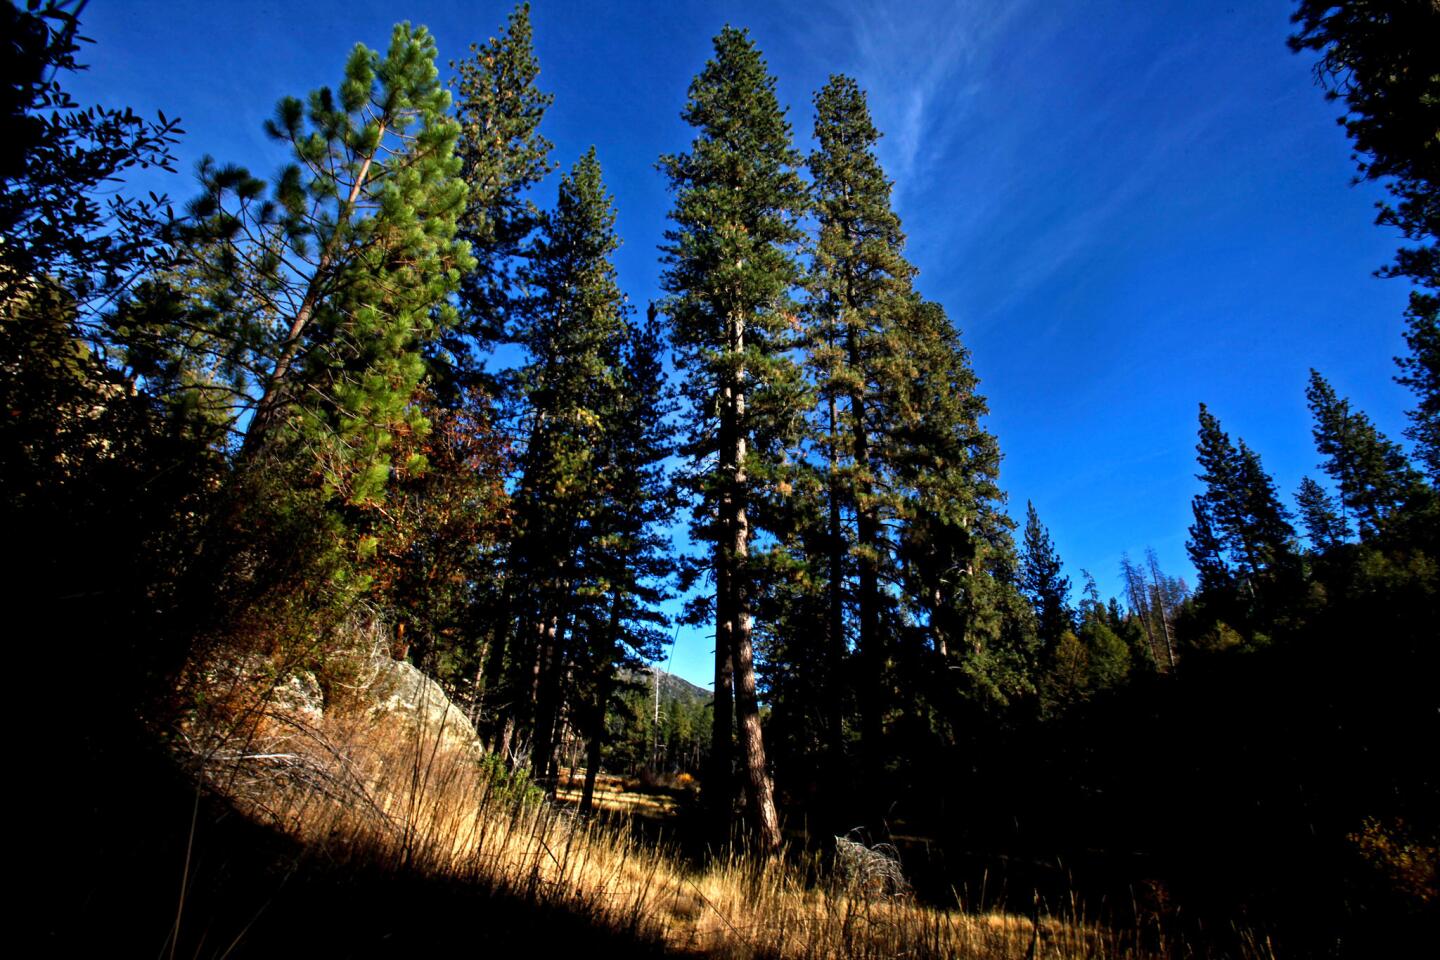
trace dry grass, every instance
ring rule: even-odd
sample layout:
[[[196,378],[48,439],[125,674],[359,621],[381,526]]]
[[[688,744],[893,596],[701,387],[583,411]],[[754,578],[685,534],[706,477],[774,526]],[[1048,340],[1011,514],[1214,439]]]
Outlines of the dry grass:
[[[663,820],[670,818],[677,812],[679,805],[673,797],[665,794],[632,789],[623,778],[601,774],[597,778],[592,799],[593,805],[599,810],[609,813]],[[561,804],[578,807],[582,797],[584,779],[583,775],[564,778],[558,786],[555,799]]]
[[[817,958],[946,957],[1001,958],[1138,957],[1144,955],[1115,935],[1080,920],[946,912],[922,905],[907,896],[869,896],[838,881],[816,882],[817,870],[733,854],[697,871],[662,849],[646,844],[614,819],[581,819],[564,806],[524,798],[502,778],[488,775],[470,756],[444,750],[420,734],[402,737],[362,716],[305,721],[262,709],[250,724],[234,724],[225,737],[191,738],[196,764],[205,780],[253,818],[271,824],[338,864],[379,865],[481,887],[535,906],[566,911],[595,924],[674,951],[724,958]],[[611,783],[602,798],[611,803],[626,795]]]

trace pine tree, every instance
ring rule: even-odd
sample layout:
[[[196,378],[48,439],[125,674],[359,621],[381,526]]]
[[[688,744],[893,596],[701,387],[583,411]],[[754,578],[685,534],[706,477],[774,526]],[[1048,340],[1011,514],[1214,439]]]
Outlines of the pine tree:
[[[1121,556],[1121,570],[1126,589],[1126,596],[1131,620],[1135,622],[1143,633],[1149,658],[1159,668],[1174,670],[1174,649],[1166,645],[1167,635],[1155,608],[1155,592],[1143,568],[1130,560],[1128,553]]]
[[[923,627],[940,674],[935,689],[947,691],[948,701],[940,706],[959,730],[961,711],[997,709],[1032,693],[1035,662],[1033,619],[1018,588],[1018,566],[1012,534],[1013,522],[1003,511],[1004,495],[998,485],[1000,452],[997,440],[980,424],[988,409],[960,336],[939,305],[912,298],[898,305],[897,329],[901,346],[889,357],[891,394],[887,401],[891,421],[888,436],[897,489],[902,490],[901,579],[911,614]]]
[[[555,210],[545,214],[521,275],[528,292],[524,309],[514,319],[513,337],[525,348],[526,362],[516,373],[525,448],[519,458],[520,476],[512,499],[514,524],[506,570],[508,602],[491,653],[494,677],[506,670],[510,718],[531,739],[533,768],[542,776],[550,758],[574,632],[588,616],[583,606],[594,599],[583,588],[583,566],[599,534],[595,523],[609,493],[598,480],[623,385],[622,363],[628,333],[626,300],[618,286],[611,258],[621,243],[614,233],[615,213],[593,148],[562,178]]]
[[[457,101],[455,114],[461,131],[457,152],[462,161],[462,176],[469,189],[468,203],[459,225],[459,236],[469,243],[478,267],[464,276],[460,293],[461,323],[445,342],[446,353],[463,381],[474,381],[483,350],[508,338],[508,321],[520,295],[517,273],[527,241],[541,221],[539,211],[526,194],[555,168],[549,157],[552,144],[538,132],[540,124],[554,97],[538,89],[539,65],[534,53],[529,3],[522,3],[511,14],[503,32],[482,44],[471,44],[470,57],[452,64]]]
[[[1317,372],[1312,369],[1307,395],[1314,422],[1313,433],[1317,451],[1325,458],[1321,465],[1334,482],[1343,506],[1354,518],[1360,540],[1369,540],[1383,532],[1391,519],[1415,493],[1420,480],[1399,447],[1378,430],[1364,413],[1351,411],[1349,401],[1339,397],[1329,383]]]
[[[1256,569],[1272,569],[1285,562],[1293,553],[1292,546],[1295,531],[1290,523],[1290,514],[1279,497],[1274,481],[1264,469],[1258,454],[1241,439],[1238,446],[1239,466],[1244,528],[1241,537],[1245,544],[1244,550]]]
[[[1189,538],[1186,543],[1187,553],[1199,576],[1199,586],[1202,593],[1213,594],[1221,593],[1232,584],[1233,574],[1224,554],[1224,544],[1217,530],[1210,501],[1205,494],[1198,494],[1192,500],[1192,511],[1193,521],[1189,528]]]
[[[1395,358],[1403,373],[1396,380],[1411,389],[1418,399],[1417,406],[1407,414],[1412,422],[1404,434],[1415,443],[1416,456],[1425,467],[1431,486],[1440,489],[1440,316],[1433,310],[1427,316],[1417,313],[1410,319],[1405,336],[1410,356]]]
[[[1302,0],[1292,19],[1299,27],[1288,43],[1293,51],[1312,50],[1321,54],[1314,71],[1329,100],[1343,100],[1345,112],[1338,120],[1352,140],[1360,178],[1382,182],[1395,203],[1382,203],[1376,223],[1397,228],[1409,245],[1398,250],[1394,261],[1379,272],[1383,276],[1405,278],[1415,284],[1406,313],[1408,357],[1396,358],[1402,372],[1399,381],[1415,390],[1420,403],[1410,414],[1412,425],[1407,431],[1434,486],[1440,481],[1440,295],[1440,154],[1434,133],[1440,128],[1440,55],[1432,38],[1440,31],[1440,8],[1428,0],[1356,0],[1338,4],[1321,0]]]
[[[1199,414],[1199,440],[1196,447],[1198,464],[1201,470],[1197,477],[1206,487],[1201,496],[1205,507],[1196,509],[1197,525],[1201,525],[1202,519],[1222,547],[1230,552],[1243,567],[1246,560],[1242,544],[1237,542],[1237,535],[1243,526],[1242,486],[1238,466],[1238,453],[1228,435],[1222,430],[1219,422],[1202,403]]]
[[[1346,541],[1350,536],[1349,525],[1345,517],[1337,508],[1334,500],[1324,488],[1310,477],[1303,477],[1296,495],[1296,503],[1309,540],[1313,549],[1322,553]]]
[[[1088,684],[1092,690],[1101,691],[1115,687],[1125,682],[1133,667],[1131,651],[1118,632],[1121,624],[1101,600],[1096,580],[1088,571],[1082,570],[1085,584],[1078,611],[1080,623],[1079,638],[1086,651],[1089,671]]]
[[[1258,455],[1242,441],[1236,446],[1220,426],[1219,420],[1201,403],[1197,461],[1202,471],[1196,476],[1206,487],[1193,504],[1195,519],[1188,548],[1207,589],[1224,584],[1232,563],[1242,579],[1250,581],[1290,557],[1293,531],[1272,480],[1264,470]]]
[[[1048,531],[1040,521],[1032,502],[1028,502],[1021,557],[1020,586],[1030,603],[1037,621],[1039,638],[1046,652],[1054,652],[1063,634],[1074,629],[1073,617],[1069,607],[1070,580],[1062,575],[1062,565]]]
[[[314,453],[324,488],[348,502],[363,503],[381,497],[389,471],[388,450],[397,429],[423,429],[423,420],[410,400],[425,369],[420,348],[455,319],[448,298],[473,262],[454,230],[467,196],[454,152],[459,127],[446,115],[450,98],[438,81],[434,41],[426,29],[397,25],[385,57],[358,44],[347,62],[342,86],[314,91],[307,102],[285,97],[266,128],[271,137],[291,145],[297,162],[283,170],[268,202],[263,184],[241,169],[202,163],[203,195],[191,205],[191,268],[201,276],[201,303],[193,303],[195,319],[211,323],[223,363],[253,374],[236,421],[244,423],[244,452],[252,459],[268,446],[293,443]]]
[[[604,719],[619,667],[637,668],[643,660],[658,660],[667,621],[658,606],[669,596],[668,585],[675,568],[667,531],[677,504],[664,463],[673,451],[673,390],[668,386],[662,366],[667,344],[653,306],[643,323],[628,324],[614,405],[606,414],[607,429],[595,482],[605,494],[593,521],[588,553],[580,562],[591,598],[583,642],[575,644],[576,676],[573,711],[577,727],[589,742],[585,796],[592,796],[606,733]]]
[[[847,698],[839,681],[850,644],[846,631],[845,602],[853,596],[858,634],[856,643],[867,688],[859,698],[866,754],[878,756],[883,712],[889,699],[884,693],[886,583],[895,583],[895,546],[886,530],[894,527],[899,505],[888,482],[894,466],[887,462],[885,436],[889,413],[886,357],[896,352],[896,304],[908,295],[914,269],[903,257],[904,234],[891,205],[891,185],[874,152],[880,136],[872,123],[865,95],[852,78],[836,75],[815,95],[817,149],[809,158],[819,235],[807,283],[810,293],[808,359],[818,382],[820,433],[823,437],[828,534],[825,561],[829,595],[825,619],[829,636],[831,750],[838,751],[843,727],[839,712]],[[853,536],[846,526],[853,517]]]
[[[780,838],[760,727],[753,663],[748,563],[752,537],[750,510],[757,484],[776,483],[807,406],[800,370],[789,354],[797,322],[787,295],[800,276],[793,249],[800,239],[797,221],[807,202],[788,123],[774,93],[775,81],[747,33],[727,26],[714,40],[715,54],[692,83],[682,116],[697,132],[689,152],[660,158],[676,198],[664,251],[666,304],[689,404],[686,455],[691,463],[690,488],[697,498],[695,535],[714,547],[716,638],[715,732],[709,788],[717,815],[728,816],[732,705],[738,715],[750,827],[761,850],[777,849]]]

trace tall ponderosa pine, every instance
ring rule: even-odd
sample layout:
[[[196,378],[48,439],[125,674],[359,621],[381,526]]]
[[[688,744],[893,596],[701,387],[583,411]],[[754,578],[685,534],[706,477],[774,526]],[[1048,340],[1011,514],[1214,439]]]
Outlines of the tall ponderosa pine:
[[[847,699],[842,670],[850,646],[845,605],[853,598],[863,690],[856,691],[866,755],[878,756],[883,712],[890,698],[883,693],[886,653],[885,609],[890,595],[885,588],[896,581],[894,546],[889,533],[898,512],[884,443],[893,392],[887,358],[903,349],[896,341],[895,320],[916,271],[903,257],[904,234],[891,205],[891,185],[874,152],[881,135],[873,125],[864,93],[850,77],[834,75],[815,97],[817,150],[809,157],[819,235],[807,284],[810,294],[809,360],[819,387],[818,431],[825,459],[826,553],[829,706],[832,749],[837,748],[843,731],[839,711]]]
[[[1316,0],[1302,0],[1293,20],[1300,28],[1289,40],[1292,50],[1314,50],[1321,55],[1314,71],[1331,99],[1343,100],[1346,112],[1338,119],[1353,141],[1361,178],[1382,181],[1395,202],[1382,205],[1377,223],[1398,228],[1405,240],[1415,245],[1398,249],[1394,262],[1380,274],[1408,279],[1416,285],[1410,296],[1405,337],[1411,355],[1397,359],[1402,371],[1398,381],[1414,390],[1420,403],[1410,413],[1412,424],[1405,434],[1416,442],[1418,459],[1424,464],[1432,485],[1440,484],[1440,248],[1440,150],[1435,135],[1440,126],[1440,53],[1432,39],[1440,28],[1440,8],[1428,0],[1368,0],[1338,4]]]
[[[1203,492],[1192,497],[1192,509],[1193,523],[1188,527],[1189,537],[1186,542],[1187,554],[1198,575],[1200,592],[1217,594],[1227,589],[1233,581],[1233,572],[1224,554],[1225,544],[1217,528],[1213,504]]]
[[[911,616],[917,622],[933,656],[932,687],[949,697],[941,706],[960,736],[973,710],[989,711],[1034,692],[1035,638],[1028,606],[1018,590],[1018,560],[998,478],[1001,456],[997,440],[980,424],[989,409],[958,333],[940,305],[912,297],[897,306],[896,330],[900,347],[890,355],[888,442],[896,487],[902,496],[900,547],[901,580]]]
[[[573,723],[588,742],[587,770],[582,809],[590,805],[606,733],[605,717],[615,686],[617,664],[637,670],[643,660],[658,660],[667,620],[658,607],[669,596],[668,583],[675,569],[667,532],[677,504],[664,462],[673,451],[675,404],[662,367],[667,345],[654,309],[642,323],[629,323],[614,406],[606,414],[607,429],[595,479],[605,498],[593,521],[588,554],[582,561],[588,594],[585,644],[575,646],[575,689],[571,698]]]
[[[242,169],[201,162],[202,192],[177,235],[177,264],[153,276],[107,320],[141,391],[153,391],[178,429],[203,435],[213,454],[226,457],[227,475],[215,480],[212,508],[203,515],[203,547],[176,577],[194,636],[261,642],[297,655],[327,640],[341,617],[388,572],[375,557],[396,515],[386,509],[396,452],[406,474],[424,468],[417,440],[429,427],[414,398],[425,371],[424,348],[455,316],[449,299],[473,262],[454,232],[467,195],[453,151],[459,128],[447,115],[450,99],[437,78],[434,40],[425,29],[399,24],[383,54],[357,44],[347,60],[341,85],[280,102],[266,132],[291,148],[293,160],[269,186]]]
[[[1300,29],[1289,39],[1292,50],[1314,50],[1321,55],[1314,71],[1331,99],[1343,100],[1346,112],[1338,119],[1354,143],[1361,178],[1383,182],[1394,202],[1381,205],[1377,223],[1397,228],[1410,246],[1399,248],[1393,263],[1380,271],[1382,276],[1405,278],[1414,283],[1407,312],[1406,342],[1412,354],[1397,359],[1402,371],[1400,382],[1414,389],[1419,400],[1407,435],[1413,439],[1433,485],[1440,482],[1440,331],[1440,152],[1440,47],[1433,39],[1440,31],[1440,7],[1430,0],[1353,0],[1341,4],[1323,0],[1302,0],[1292,19]]]
[[[1300,517],[1313,550],[1322,553],[1346,541],[1350,536],[1350,528],[1346,517],[1337,507],[1333,497],[1316,481],[1307,476],[1302,479],[1296,494],[1296,502]]]
[[[519,392],[524,448],[519,457],[520,475],[512,498],[513,528],[505,574],[508,601],[491,650],[494,677],[503,667],[510,719],[530,738],[536,771],[543,773],[550,755],[568,655],[565,644],[578,621],[583,559],[590,553],[597,514],[603,509],[607,492],[597,481],[610,420],[620,400],[627,306],[610,259],[620,242],[614,231],[615,213],[592,148],[561,181],[556,208],[545,215],[521,276],[527,288],[526,307],[512,318],[514,339],[525,349],[526,362],[515,374]]]
[[[1402,372],[1396,381],[1410,388],[1417,398],[1417,406],[1407,413],[1412,422],[1404,434],[1415,443],[1415,455],[1424,466],[1432,487],[1440,488],[1440,310],[1433,310],[1427,315],[1415,314],[1411,319],[1404,337],[1411,354],[1396,359]]]
[[[1220,426],[1219,420],[1201,403],[1197,461],[1202,471],[1197,476],[1206,486],[1193,503],[1195,519],[1188,548],[1206,588],[1225,584],[1233,570],[1253,586],[1255,578],[1291,557],[1294,531],[1271,478],[1264,470],[1258,455],[1242,441],[1236,446]]]
[[[707,783],[717,816],[729,818],[733,707],[738,716],[750,827],[761,849],[777,849],[780,837],[761,732],[753,666],[751,589],[748,582],[752,536],[750,510],[758,484],[778,484],[807,405],[805,386],[790,352],[798,324],[788,293],[800,277],[794,250],[801,238],[797,221],[807,202],[788,123],[775,95],[775,81],[747,33],[727,26],[714,40],[715,55],[691,84],[683,117],[697,132],[689,152],[660,158],[676,198],[664,251],[666,304],[688,401],[688,482],[697,499],[695,536],[714,545],[716,660],[713,772]]]

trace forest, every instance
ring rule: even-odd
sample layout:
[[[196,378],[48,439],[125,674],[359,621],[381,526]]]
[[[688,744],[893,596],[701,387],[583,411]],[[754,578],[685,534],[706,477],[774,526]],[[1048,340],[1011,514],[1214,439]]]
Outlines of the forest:
[[[26,671],[45,675],[26,784],[41,815],[37,925],[54,952],[393,955],[459,945],[742,956],[1375,956],[1407,954],[1440,934],[1440,656],[1440,9],[1430,0],[1298,0],[1289,38],[1350,137],[1358,178],[1384,187],[1377,223],[1403,239],[1379,274],[1410,290],[1393,378],[1411,394],[1404,437],[1391,437],[1316,369],[1306,391],[1317,470],[1289,492],[1202,401],[1197,410],[1188,571],[1165,570],[1157,554],[1119,557],[1121,595],[1072,579],[1036,506],[1013,521],[987,401],[956,319],[919,289],[865,88],[837,73],[799,110],[783,104],[756,35],[725,25],[675,103],[690,141],[655,159],[670,202],[656,301],[632,303],[615,269],[618,209],[595,148],[558,170],[544,124],[549,107],[527,4],[447,67],[426,27],[398,22],[382,50],[357,44],[328,85],[281,99],[262,132],[290,158],[272,177],[208,156],[174,198],[126,189],[140,170],[174,170],[182,120],[77,102],[66,86],[85,66],[84,1],[14,0],[0,8],[7,54],[0,240],[0,523],[11,546],[3,580]],[[368,713],[359,690],[398,663],[470,726],[452,776],[484,800],[434,800],[485,839],[493,821],[534,861],[439,856],[417,839],[420,808],[446,793],[422,744],[393,804],[381,775],[343,779],[396,744],[338,727]],[[612,844],[651,872],[625,914],[566,872],[583,844]],[[677,627],[714,637],[710,691],[662,670]],[[678,940],[651,901],[667,873],[713,931]],[[662,815],[626,819],[601,801],[620,779],[663,798]],[[991,916],[1001,936],[955,926]]]

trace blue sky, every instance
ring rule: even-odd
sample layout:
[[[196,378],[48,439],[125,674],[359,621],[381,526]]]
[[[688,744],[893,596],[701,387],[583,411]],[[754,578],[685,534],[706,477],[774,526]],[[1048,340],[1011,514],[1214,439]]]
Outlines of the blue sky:
[[[1196,405],[1204,400],[1232,435],[1246,438],[1289,497],[1303,474],[1318,475],[1302,390],[1313,365],[1398,440],[1410,396],[1392,382],[1406,289],[1372,276],[1398,243],[1392,232],[1373,226],[1376,185],[1353,186],[1349,145],[1311,76],[1311,59],[1286,49],[1292,3],[1281,0],[1175,4],[1111,0],[725,3],[536,1],[532,9],[543,87],[556,96],[543,128],[564,168],[594,143],[618,207],[620,281],[637,304],[657,296],[658,256],[670,198],[653,162],[662,153],[686,149],[691,133],[678,117],[688,83],[710,53],[710,38],[726,23],[749,27],[775,75],[802,150],[810,149],[811,96],[832,72],[851,73],[868,92],[923,294],[944,304],[970,347],[1005,458],[1001,480],[1017,518],[1032,499],[1074,578],[1090,569],[1106,593],[1117,591],[1119,557],[1154,547],[1165,570],[1194,580],[1183,550],[1194,480]],[[511,8],[506,2],[250,2],[243,4],[92,0],[84,15],[91,71],[69,83],[77,98],[183,117],[182,176],[134,184],[188,199],[193,163],[205,152],[268,175],[286,159],[260,130],[278,98],[335,82],[354,42],[382,47],[397,19],[429,25],[447,61],[496,32]],[[699,683],[711,676],[709,636],[682,632],[671,669]],[[536,196],[552,203],[554,178]]]

